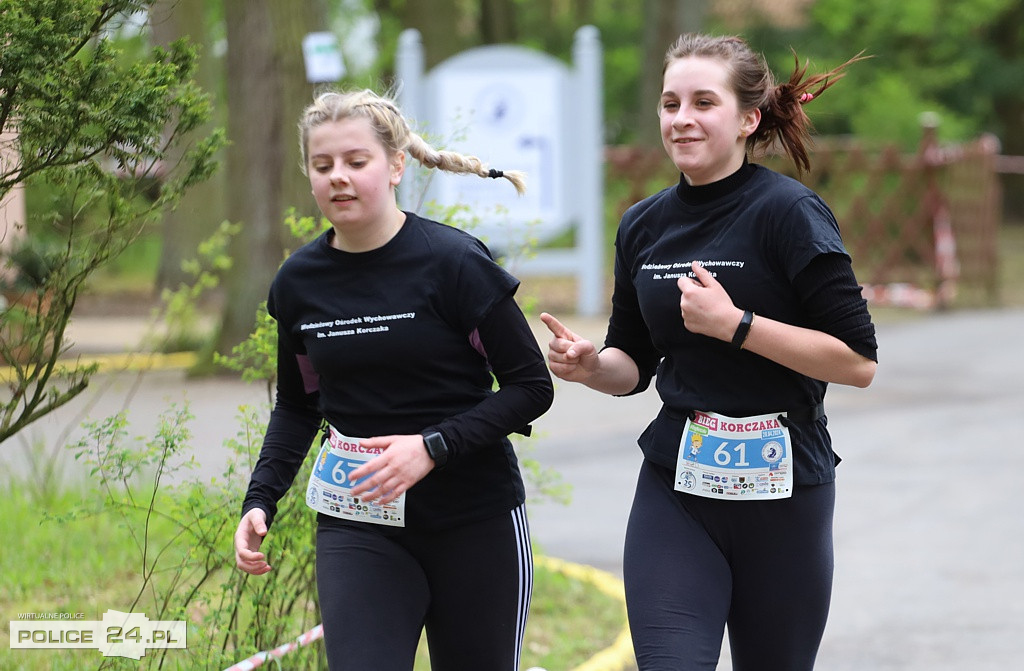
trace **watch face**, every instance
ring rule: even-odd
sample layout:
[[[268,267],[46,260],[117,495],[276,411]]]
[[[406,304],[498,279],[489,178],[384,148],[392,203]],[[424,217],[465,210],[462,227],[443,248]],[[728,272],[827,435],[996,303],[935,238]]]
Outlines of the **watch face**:
[[[443,438],[439,433],[433,433],[424,437],[424,444],[429,456],[434,460],[437,467],[441,467],[446,463],[448,456],[448,450]]]

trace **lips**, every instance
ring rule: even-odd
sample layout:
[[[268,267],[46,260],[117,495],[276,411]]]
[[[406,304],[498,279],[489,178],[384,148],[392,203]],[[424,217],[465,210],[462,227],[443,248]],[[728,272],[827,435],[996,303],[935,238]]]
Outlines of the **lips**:
[[[341,194],[343,195],[336,195],[331,197],[331,202],[346,202],[351,201],[356,199],[355,196],[347,195]]]

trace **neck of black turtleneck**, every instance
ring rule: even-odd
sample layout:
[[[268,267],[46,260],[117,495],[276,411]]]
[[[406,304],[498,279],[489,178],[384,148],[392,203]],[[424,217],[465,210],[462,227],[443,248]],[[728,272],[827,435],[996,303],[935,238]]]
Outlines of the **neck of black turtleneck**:
[[[678,196],[685,204],[694,206],[708,203],[718,199],[738,189],[750,179],[756,170],[756,166],[744,160],[743,164],[737,171],[722,179],[708,184],[694,186],[687,183],[685,177],[681,174],[677,192]]]

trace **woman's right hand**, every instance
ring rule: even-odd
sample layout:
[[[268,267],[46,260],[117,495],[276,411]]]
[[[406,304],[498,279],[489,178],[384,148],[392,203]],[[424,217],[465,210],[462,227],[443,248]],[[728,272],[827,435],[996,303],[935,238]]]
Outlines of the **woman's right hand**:
[[[554,336],[549,342],[548,357],[550,369],[555,376],[566,381],[586,383],[598,369],[600,363],[597,349],[592,342],[577,335],[548,313],[543,313],[539,316]]]
[[[252,508],[242,517],[234,536],[234,544],[236,563],[237,568],[252,575],[262,575],[273,569],[267,562],[265,554],[259,551],[263,539],[267,533],[266,512],[259,508]]]

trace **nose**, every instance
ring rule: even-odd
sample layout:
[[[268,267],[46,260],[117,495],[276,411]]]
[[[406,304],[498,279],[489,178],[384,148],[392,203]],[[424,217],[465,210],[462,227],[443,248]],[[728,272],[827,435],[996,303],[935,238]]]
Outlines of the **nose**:
[[[331,170],[329,174],[329,178],[332,184],[341,183],[346,183],[348,179],[347,173],[341,165],[335,165]]]
[[[674,128],[684,128],[692,124],[693,122],[692,116],[688,107],[684,105],[679,107],[671,122]]]

